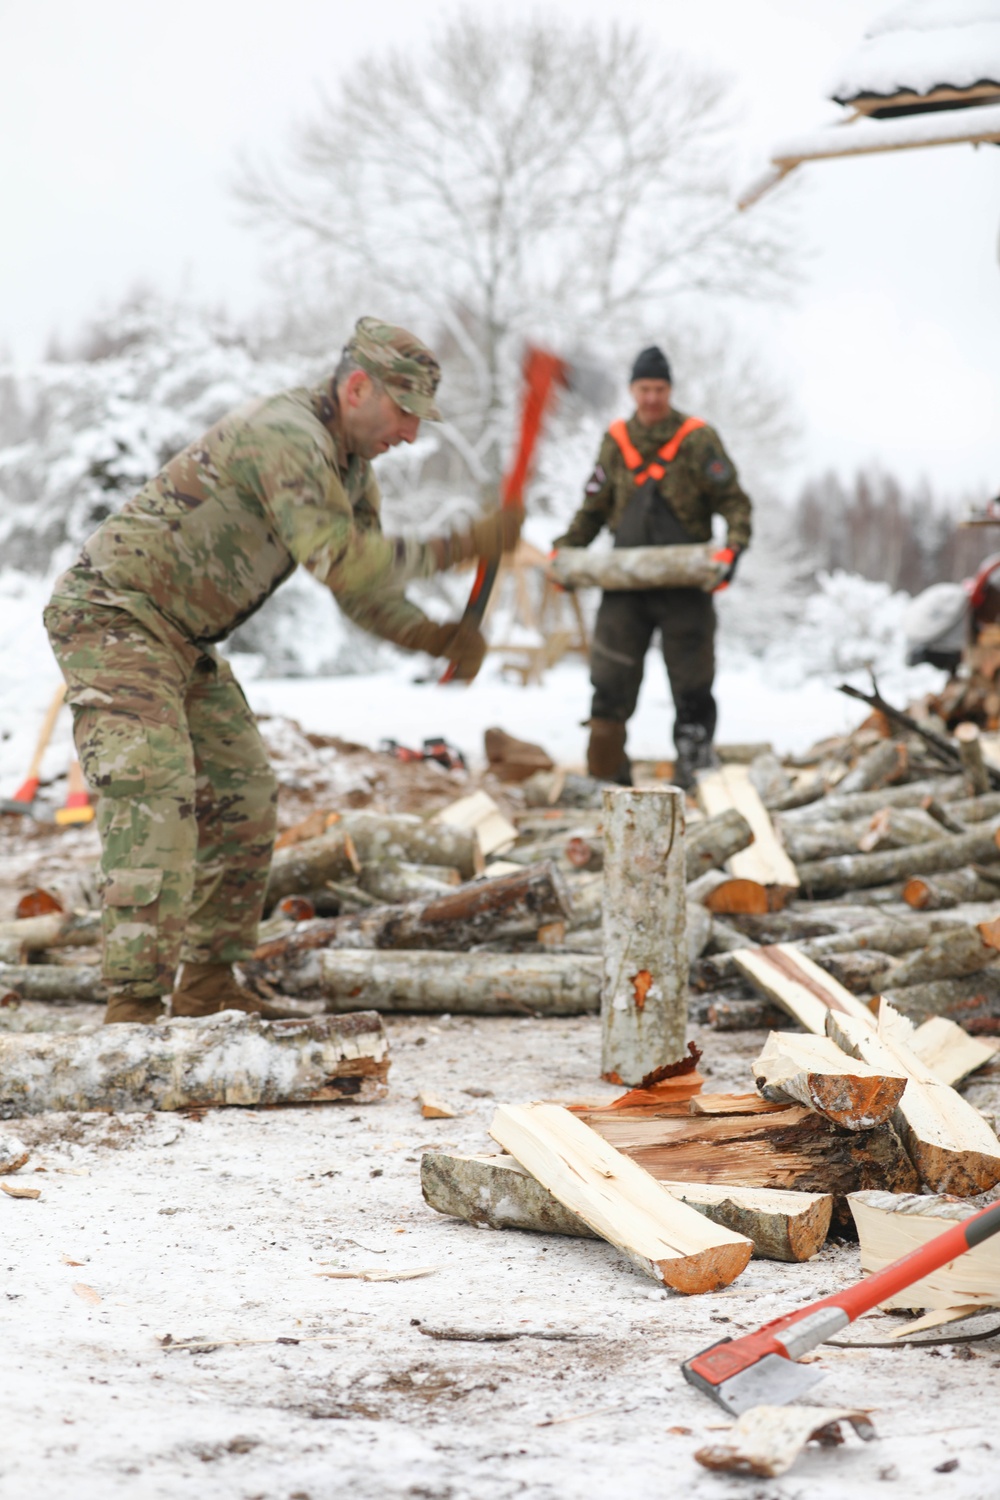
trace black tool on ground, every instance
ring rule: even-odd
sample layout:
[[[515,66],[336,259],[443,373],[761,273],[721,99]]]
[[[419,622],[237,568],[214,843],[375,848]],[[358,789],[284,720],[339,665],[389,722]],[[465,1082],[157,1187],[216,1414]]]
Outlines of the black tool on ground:
[[[421,749],[409,748],[390,738],[381,740],[378,747],[381,752],[393,755],[397,759],[405,763],[412,763],[434,761],[449,770],[466,770],[467,766],[461,751],[451,744],[442,736],[426,738]]]

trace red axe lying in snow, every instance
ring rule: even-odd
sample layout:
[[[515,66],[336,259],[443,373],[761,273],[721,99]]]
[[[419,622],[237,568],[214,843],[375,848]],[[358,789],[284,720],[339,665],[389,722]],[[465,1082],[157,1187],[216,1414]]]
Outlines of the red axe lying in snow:
[[[796,1400],[823,1377],[820,1370],[797,1363],[799,1357],[828,1339],[878,1303],[914,1283],[1000,1231],[1000,1202],[996,1202],[943,1232],[924,1245],[852,1287],[769,1322],[749,1335],[716,1343],[682,1364],[683,1377],[736,1416],[757,1405],[782,1405]]]

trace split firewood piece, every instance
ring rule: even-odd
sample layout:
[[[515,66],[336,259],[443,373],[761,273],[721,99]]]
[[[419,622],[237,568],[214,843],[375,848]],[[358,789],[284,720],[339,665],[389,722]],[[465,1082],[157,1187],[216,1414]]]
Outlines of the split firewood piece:
[[[897,1106],[906,1086],[906,1078],[900,1074],[889,1076],[847,1056],[827,1037],[773,1032],[753,1065],[754,1078],[760,1092],[767,1101],[800,1103],[845,1129],[868,1130],[888,1120]]]
[[[37,1200],[41,1195],[41,1190],[21,1184],[9,1184],[5,1182],[0,1182],[0,1189],[6,1195],[14,1199]]]
[[[997,924],[981,923],[976,925],[963,926],[933,936],[924,946],[900,961],[885,978],[886,987],[901,989],[911,984],[927,983],[941,979],[956,978],[985,969],[998,960]]]
[[[687,1113],[698,1115],[727,1116],[776,1113],[783,1111],[789,1101],[776,1102],[763,1098],[757,1093],[700,1093],[689,1101]]]
[[[269,910],[283,898],[320,888],[329,880],[339,881],[360,871],[361,863],[353,840],[339,819],[325,832],[318,836],[290,844],[275,851],[270,869],[264,910]]]
[[[439,1212],[492,1228],[591,1236],[595,1232],[580,1218],[567,1210],[511,1156],[473,1156],[426,1152],[421,1161],[421,1182],[425,1201]],[[691,1183],[664,1184],[673,1195],[716,1223],[752,1239],[755,1257],[785,1261],[809,1260],[823,1245],[829,1229],[833,1201],[831,1195],[795,1193]]]
[[[913,1030],[909,1045],[925,1065],[944,1083],[953,1086],[971,1073],[991,1062],[997,1055],[998,1043],[994,1041],[987,1042],[969,1035],[960,1025],[942,1016],[933,1016]]]
[[[838,794],[843,795],[879,790],[894,782],[904,780],[908,767],[908,757],[905,744],[890,739],[882,741],[863,754],[854,766],[838,784]]]
[[[241,965],[250,982],[259,977],[281,990],[294,988],[294,973],[316,949],[337,948],[370,949],[434,949],[464,952],[486,941],[534,939],[540,927],[555,921],[567,921],[573,916],[568,890],[554,866],[548,863],[492,880],[470,882],[440,896],[399,906],[377,907],[348,916],[303,923],[292,932],[260,945],[251,961]]]
[[[422,1116],[427,1119],[451,1119],[456,1118],[458,1111],[440,1095],[430,1090],[421,1090],[417,1096]]]
[[[656,588],[682,588],[711,589],[719,578],[719,565],[712,561],[712,548],[699,543],[664,546],[627,547],[598,552],[583,548],[559,548],[550,561],[550,572],[555,581],[564,587],[576,588],[595,587],[614,591]]]
[[[22,954],[30,951],[63,946],[88,946],[99,944],[101,940],[100,914],[96,912],[54,912],[44,915],[0,923],[0,942],[16,944],[16,951]]]
[[[615,1113],[583,1112],[579,1118],[663,1183],[680,1181],[841,1195],[867,1187],[891,1187],[897,1191],[916,1191],[920,1181],[893,1124],[888,1122],[869,1131],[846,1131],[808,1109],[796,1105],[759,1114],[645,1118],[625,1117]]]
[[[902,1194],[873,1190],[850,1194],[848,1201],[858,1229],[862,1272],[873,1273],[926,1244],[955,1222],[959,1222],[977,1212],[977,1206],[948,1197]],[[995,1237],[985,1241],[880,1304],[887,1309],[954,1308],[960,1304],[993,1307],[1000,1306],[1000,1244]]]
[[[23,1000],[43,1001],[53,1004],[75,1004],[79,1002],[106,1003],[107,993],[99,966],[73,966],[50,964],[26,964],[21,965],[0,965],[0,986],[4,991],[16,993]]]
[[[983,748],[979,728],[974,722],[965,722],[957,725],[953,733],[970,795],[976,797],[990,792],[991,784],[983,753]]]
[[[383,1012],[501,1015],[572,1015],[597,1013],[600,1005],[601,961],[599,954],[528,952],[507,954],[335,949],[321,949],[309,951],[300,965],[288,971],[282,991],[300,997],[325,996],[327,1014],[367,1008]]]
[[[720,870],[710,870],[689,884],[686,892],[689,903],[701,903],[713,914],[763,914],[769,911],[768,891],[759,881],[737,878]]]
[[[361,810],[342,813],[339,825],[352,837],[361,864],[372,864],[383,858],[402,859],[412,863],[444,865],[457,868],[464,880],[472,880],[483,872],[484,855],[475,829],[437,820],[429,821],[415,815],[375,813]]]
[[[918,911],[944,910],[967,902],[1000,901],[1000,869],[994,871],[991,879],[989,866],[980,869],[971,865],[957,870],[936,875],[915,876],[904,883],[902,896],[907,905]]]
[[[757,881],[761,884],[795,890],[799,887],[799,874],[779,842],[767,811],[751,781],[748,766],[724,765],[718,769],[698,773],[698,797],[700,805],[709,816],[734,808],[743,814],[753,830],[754,841],[750,848],[735,855],[729,860],[729,869],[734,876]]]
[[[735,854],[748,848],[754,842],[754,832],[745,816],[733,806],[717,815],[689,825],[686,831],[685,879],[692,882],[709,870],[720,867]]]
[[[798,871],[803,888],[813,897],[837,895],[849,890],[908,880],[914,876],[958,869],[970,863],[994,863],[1000,860],[1000,822],[994,820],[980,828],[964,834],[944,837],[898,850],[871,854],[845,855],[800,865]]]
[[[824,1446],[838,1445],[843,1442],[839,1424],[849,1422],[859,1437],[867,1442],[877,1435],[867,1413],[859,1409],[790,1405],[778,1406],[760,1405],[743,1412],[724,1437],[696,1451],[695,1458],[703,1466],[711,1470],[763,1477],[776,1477],[786,1473],[809,1442],[814,1440]]]
[[[602,1032],[601,1073],[606,1079],[634,1086],[650,1073],[685,1056],[689,957],[686,938],[684,793],[674,787],[654,790],[613,789],[604,793],[604,884],[602,933],[603,959],[601,1002]]]
[[[368,1011],[345,1016],[266,1022],[257,1017],[225,1014],[201,1020],[176,1019],[164,1025],[111,1026],[70,1035],[34,1033],[0,1034],[0,1118],[62,1110],[145,1111],[201,1107],[334,1101],[355,1104],[374,1102],[386,1096],[389,1060],[388,1043],[380,1017]]]
[[[734,952],[731,957],[737,970],[768,998],[776,1002],[807,1030],[817,1035],[826,1033],[826,1016],[831,1010],[851,1015],[874,1030],[875,1020],[867,1006],[792,944],[778,944]]]
[[[478,791],[453,803],[435,815],[432,825],[458,831],[466,831],[474,835],[484,858],[507,848],[517,840],[517,830],[502,813],[495,801],[486,792]]]
[[[906,1023],[883,1000],[878,1032],[847,1014],[831,1011],[828,1016],[828,1033],[843,1050],[869,1063],[875,1070],[902,1072],[908,1081],[893,1119],[922,1181],[935,1192],[950,1192],[965,1198],[985,1191],[1000,1181],[1000,1141],[982,1116],[950,1086],[943,1084],[906,1041],[900,1022]]]
[[[717,1290],[730,1284],[744,1270],[752,1251],[751,1240],[712,1223],[671,1196],[640,1167],[617,1152],[569,1111],[554,1105],[537,1104],[530,1106],[500,1106],[494,1118],[490,1134],[569,1210],[585,1220],[598,1235],[616,1246],[640,1269],[660,1283],[686,1293]]]

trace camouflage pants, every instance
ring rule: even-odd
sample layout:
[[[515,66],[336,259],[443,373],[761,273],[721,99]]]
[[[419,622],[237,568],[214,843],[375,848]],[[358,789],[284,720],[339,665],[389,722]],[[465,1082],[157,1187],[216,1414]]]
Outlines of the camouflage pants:
[[[277,785],[253,716],[227,663],[191,644],[168,626],[155,634],[127,611],[56,596],[45,611],[46,628],[66,681],[77,749],[87,783],[97,798],[96,815],[102,843],[101,871],[104,979],[116,994],[140,1000],[170,993],[179,961],[229,963],[247,957],[255,947],[275,833]]]
[[[675,706],[675,733],[688,725],[702,725],[711,741],[716,726],[716,704],[713,696],[715,612],[711,596],[694,588],[604,592],[598,611],[591,650],[592,718],[626,723],[635,710],[642,681],[645,657],[654,633],[657,629]]]

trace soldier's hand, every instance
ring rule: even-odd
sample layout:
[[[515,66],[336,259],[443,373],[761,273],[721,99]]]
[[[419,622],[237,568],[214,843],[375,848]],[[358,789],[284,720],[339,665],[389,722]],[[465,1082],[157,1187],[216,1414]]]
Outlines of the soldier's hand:
[[[545,577],[551,585],[559,592],[573,592],[573,585],[564,583],[559,580],[550,566],[546,571]],[[559,548],[557,543],[550,551],[548,555],[548,561],[550,565],[554,562],[557,556]]]
[[[720,571],[718,579],[710,592],[716,593],[723,591],[728,587],[734,576],[741,549],[733,546],[727,546],[713,553],[712,561],[719,566]]]
[[[468,532],[456,534],[451,538],[455,560],[478,558],[488,561],[498,561],[501,556],[514,550],[518,542],[524,519],[524,509],[507,506],[493,511],[473,522]]]

